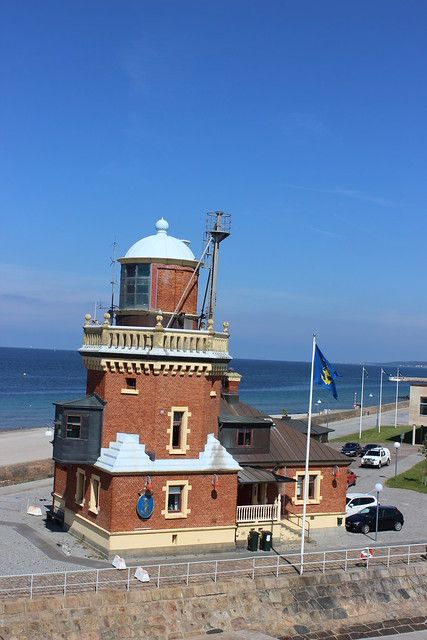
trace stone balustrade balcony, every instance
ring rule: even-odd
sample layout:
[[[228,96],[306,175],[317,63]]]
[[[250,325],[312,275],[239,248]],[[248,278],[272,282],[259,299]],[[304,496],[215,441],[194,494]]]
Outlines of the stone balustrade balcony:
[[[184,357],[198,358],[205,357],[227,360],[231,359],[228,352],[228,322],[223,322],[223,332],[214,332],[213,327],[213,322],[208,319],[207,330],[170,329],[163,326],[163,316],[157,315],[155,327],[114,326],[109,324],[110,314],[104,314],[104,321],[102,325],[93,324],[90,316],[86,315],[83,330],[83,344],[79,352],[86,355],[94,354],[141,355]]]

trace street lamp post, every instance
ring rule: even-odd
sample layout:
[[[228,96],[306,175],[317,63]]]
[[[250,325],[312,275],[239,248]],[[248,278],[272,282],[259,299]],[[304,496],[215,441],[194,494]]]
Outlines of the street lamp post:
[[[398,452],[401,445],[400,442],[396,441],[394,442],[395,452],[395,477],[397,476],[398,460]]]
[[[379,405],[378,410],[378,431],[380,434],[381,428],[382,408],[382,400],[383,380],[383,374],[386,373],[383,368],[381,368],[380,381]]]
[[[399,385],[400,367],[397,367],[396,382],[395,406],[395,421],[394,428],[397,428],[398,410],[398,395]]]
[[[322,401],[323,400],[319,399],[317,400],[318,410],[319,415],[320,413],[321,407]]]
[[[364,366],[362,366],[362,370],[361,389],[361,397],[360,410],[359,431],[359,439],[361,439],[362,435],[362,430],[363,412],[364,394],[364,390],[365,374],[366,370]]]
[[[377,541],[378,532],[379,512],[379,495],[380,493],[383,489],[383,485],[380,483],[376,483],[375,486],[376,495],[377,499],[376,518],[375,537],[375,541]]]

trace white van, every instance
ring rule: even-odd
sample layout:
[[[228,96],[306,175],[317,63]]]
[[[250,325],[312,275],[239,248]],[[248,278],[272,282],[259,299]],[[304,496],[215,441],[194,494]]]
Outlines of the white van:
[[[377,506],[377,501],[376,497],[368,494],[356,493],[346,493],[346,516],[354,515],[359,512],[363,509],[369,506]]]

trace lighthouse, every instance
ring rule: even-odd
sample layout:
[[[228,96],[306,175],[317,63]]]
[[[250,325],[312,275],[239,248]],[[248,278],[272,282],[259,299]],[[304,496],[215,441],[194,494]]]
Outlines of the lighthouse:
[[[83,329],[83,343],[79,351],[87,372],[86,396],[69,402],[55,404],[54,464],[54,509],[64,514],[64,522],[71,531],[109,556],[159,552],[172,549],[191,550],[231,548],[235,542],[238,463],[219,441],[218,432],[222,384],[231,358],[228,349],[228,323],[224,322],[220,331],[215,331],[212,302],[204,325],[197,307],[199,269],[202,261],[196,259],[188,243],[169,234],[169,223],[162,218],[155,223],[155,233],[138,240],[119,260],[121,266],[119,305],[97,325],[87,314]],[[221,214],[217,214],[204,253],[214,259],[209,300],[215,300],[217,244],[229,233],[221,228]]]

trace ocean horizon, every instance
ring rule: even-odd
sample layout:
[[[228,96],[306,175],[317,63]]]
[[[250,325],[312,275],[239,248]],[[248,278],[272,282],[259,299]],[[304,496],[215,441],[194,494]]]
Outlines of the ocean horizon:
[[[85,394],[85,383],[86,373],[78,351],[13,347],[0,347],[0,430],[27,428],[52,425],[54,414],[53,403],[80,397]],[[242,359],[234,358],[229,367],[242,375],[240,387],[240,399],[267,414],[280,414],[284,408],[290,414],[308,412],[310,372],[310,362]],[[313,412],[352,408],[354,401],[360,402],[361,364],[333,363],[339,375],[336,381],[338,400],[334,399],[328,390],[315,386],[313,400]],[[381,366],[386,368],[386,364],[365,365],[368,371],[365,381],[365,406],[378,405]],[[383,376],[383,403],[395,402],[396,383],[388,381],[388,376]],[[420,376],[420,367],[401,367],[403,375]],[[399,399],[409,396],[409,385],[402,382],[399,386]],[[396,369],[390,368],[386,373],[396,376]]]

